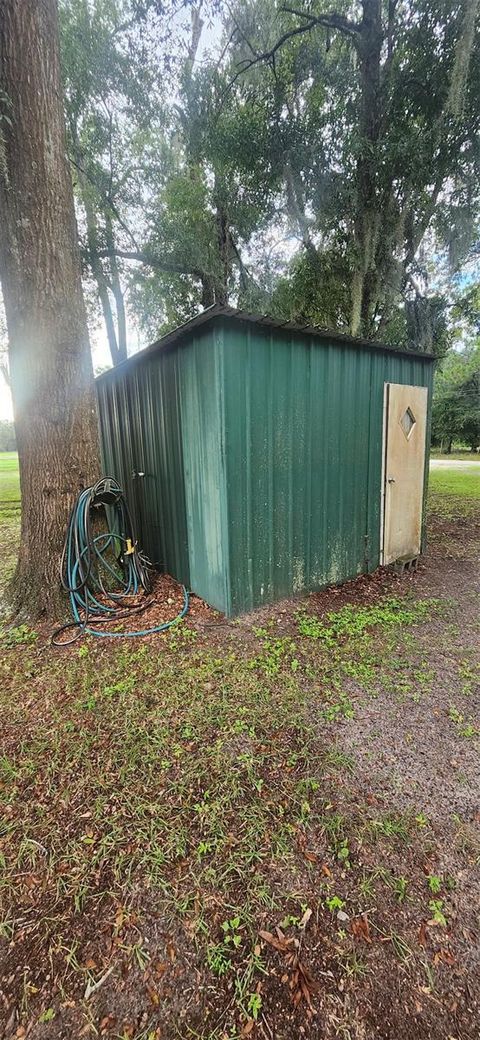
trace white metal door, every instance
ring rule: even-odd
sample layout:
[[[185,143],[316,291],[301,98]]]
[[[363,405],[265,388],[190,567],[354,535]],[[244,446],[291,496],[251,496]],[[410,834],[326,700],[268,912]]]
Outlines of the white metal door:
[[[382,562],[386,564],[406,556],[412,557],[420,554],[424,484],[428,388],[387,383],[385,387],[383,506],[383,547]]]

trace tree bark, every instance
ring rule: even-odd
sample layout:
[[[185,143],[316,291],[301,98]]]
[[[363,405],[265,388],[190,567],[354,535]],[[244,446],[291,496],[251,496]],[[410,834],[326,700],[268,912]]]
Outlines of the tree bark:
[[[229,227],[226,213],[221,204],[217,203],[216,218],[218,260],[219,274],[215,289],[215,302],[223,306],[227,304],[228,300],[228,287],[230,272],[230,256]]]
[[[114,318],[110,301],[108,286],[103,269],[102,262],[98,255],[98,238],[97,219],[88,184],[83,174],[79,174],[79,182],[86,219],[88,251],[91,270],[96,283],[107,335],[113,367],[124,359],[120,357]]]
[[[363,15],[358,36],[355,43],[359,59],[361,89],[360,108],[360,132],[361,142],[356,171],[356,214],[354,234],[355,238],[355,267],[352,285],[351,333],[356,336],[361,331],[368,336],[371,315],[376,299],[376,255],[381,225],[376,185],[378,165],[378,144],[381,126],[380,77],[383,36],[381,13],[381,0],[362,0]]]
[[[0,271],[8,325],[10,372],[19,457],[22,504],[21,550],[12,589],[15,605],[22,613],[37,616],[56,612],[59,605],[59,563],[69,511],[78,489],[91,483],[99,473],[97,431],[92,368],[82,287],[71,179],[66,157],[65,130],[60,77],[57,11],[56,0],[0,0],[0,86],[10,100],[11,125],[5,128],[6,169],[9,177],[0,180]]]

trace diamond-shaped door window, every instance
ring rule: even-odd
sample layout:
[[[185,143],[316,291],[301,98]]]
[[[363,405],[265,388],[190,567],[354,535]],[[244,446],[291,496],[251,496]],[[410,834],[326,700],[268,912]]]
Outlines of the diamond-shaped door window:
[[[402,428],[404,434],[407,440],[409,439],[413,431],[416,421],[415,417],[413,413],[408,406],[405,412],[400,420],[400,424]]]

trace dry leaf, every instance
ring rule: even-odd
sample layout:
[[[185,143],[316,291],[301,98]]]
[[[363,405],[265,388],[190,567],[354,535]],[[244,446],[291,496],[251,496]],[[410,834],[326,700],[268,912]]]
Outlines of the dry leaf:
[[[427,938],[426,923],[422,922],[419,930],[418,939],[418,944],[426,948],[427,944]]]
[[[277,939],[271,932],[260,930],[259,934],[262,939],[280,952],[287,952],[289,948],[293,943],[293,939],[287,939],[283,934],[280,929],[277,929],[277,934],[279,931],[280,935]]]
[[[371,937],[368,919],[364,914],[358,917],[353,919],[350,924],[350,929],[353,935],[357,939],[362,939],[371,944]]]
[[[436,952],[433,959],[435,964],[442,962],[451,965],[455,964],[455,959],[451,952],[443,948]]]
[[[114,924],[115,930],[119,931],[123,925],[125,917],[124,916],[124,911],[122,907],[118,907],[115,915]]]
[[[298,925],[299,929],[305,929],[311,917],[313,912],[311,908],[307,908],[304,913]]]
[[[100,1022],[100,1031],[106,1031],[114,1025],[116,1020],[114,1013],[110,1013],[103,1017]]]

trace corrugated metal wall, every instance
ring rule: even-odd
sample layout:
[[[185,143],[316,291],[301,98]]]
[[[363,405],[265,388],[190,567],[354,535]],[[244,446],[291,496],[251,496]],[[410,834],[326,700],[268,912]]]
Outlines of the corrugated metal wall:
[[[141,540],[151,558],[216,607],[232,615],[299,591],[336,583],[379,566],[383,406],[384,381],[431,386],[433,367],[429,360],[271,329],[234,319],[216,318],[200,330],[191,331],[167,350],[156,350],[100,378],[97,383],[104,468],[121,479],[141,521]],[[133,471],[146,473],[142,479],[132,479]]]
[[[124,365],[97,380],[103,470],[118,477],[137,516],[141,543],[154,563],[169,572],[211,603],[225,610],[229,601],[225,477],[223,442],[223,338],[213,328],[192,336],[181,348],[151,355],[132,365]],[[132,477],[140,471],[144,476]]]
[[[97,382],[103,465],[104,472],[117,476],[126,492],[140,527],[139,534],[144,548],[156,565],[168,568],[188,585],[190,580],[183,458],[182,448],[178,367],[176,353],[164,355],[161,365],[154,356],[132,367],[122,367]],[[143,478],[134,478],[133,473],[144,472]]]
[[[305,589],[316,589],[343,581],[379,566],[384,381],[431,386],[432,361],[343,344],[319,340],[248,325],[224,325],[226,414],[225,427],[229,530],[230,610],[233,614]]]

